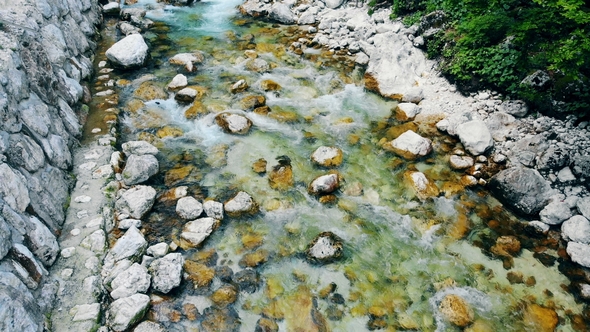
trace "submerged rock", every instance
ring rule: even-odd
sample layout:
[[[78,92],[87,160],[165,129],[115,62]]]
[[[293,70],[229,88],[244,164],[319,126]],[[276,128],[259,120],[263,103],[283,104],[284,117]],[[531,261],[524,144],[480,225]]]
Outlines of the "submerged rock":
[[[294,182],[293,177],[293,173],[289,158],[285,156],[283,156],[276,158],[279,160],[279,164],[273,167],[271,171],[268,175],[269,183],[270,187],[277,190],[285,190],[293,186]]]
[[[228,113],[224,112],[216,116],[216,123],[226,132],[234,134],[238,134],[243,135],[248,133],[253,123],[247,117],[237,114]]]
[[[311,156],[311,160],[318,165],[325,167],[334,167],[338,166],[342,163],[343,157],[342,150],[336,147],[320,146],[315,150]]]
[[[181,198],[177,201],[176,210],[177,214],[184,219],[188,220],[195,219],[200,216],[203,211],[203,205],[197,200],[193,197],[188,196]]]
[[[107,313],[107,324],[113,331],[124,331],[134,324],[141,320],[147,311],[150,301],[149,296],[142,294],[136,294],[131,296],[119,299],[113,302],[110,306]]]
[[[384,145],[384,148],[393,152],[404,158],[409,160],[413,160],[428,155],[432,151],[432,147],[431,140],[423,137],[417,134],[413,130],[408,130],[392,141]]]
[[[219,307],[226,307],[236,301],[238,296],[238,291],[235,286],[231,285],[224,285],[218,289],[211,295],[211,299],[214,304]]]
[[[457,126],[456,131],[457,135],[464,146],[472,155],[479,155],[484,153],[492,147],[493,147],[494,143],[492,136],[484,122],[480,120],[473,120],[461,124]]]
[[[212,218],[208,217],[206,218],[202,218],[191,221],[186,224],[185,225],[181,234],[181,239],[187,241],[190,247],[194,247],[200,244],[219,226],[220,222],[219,220]]]
[[[409,182],[411,187],[415,192],[417,197],[421,199],[425,199],[429,197],[435,197],[439,195],[439,190],[435,183],[429,180],[423,172],[417,172],[409,171],[404,174],[405,179]]]
[[[265,159],[261,158],[255,162],[253,163],[252,168],[255,173],[261,174],[266,172],[267,162]]]
[[[505,256],[503,257],[513,256],[517,255],[521,249],[521,244],[519,240],[514,236],[500,236],[496,241],[495,245],[490,248],[491,252],[499,256]]]
[[[203,313],[203,319],[201,323],[203,331],[208,332],[220,332],[218,331],[236,332],[240,331],[241,322],[239,318],[238,313],[231,307],[219,309],[214,307],[210,307],[205,309]]]
[[[237,217],[246,214],[253,214],[258,212],[258,206],[251,196],[245,192],[241,191],[238,193],[224,204],[225,211],[229,216],[233,217]]]
[[[260,282],[260,277],[258,273],[254,270],[250,269],[245,269],[238,272],[233,275],[233,282],[238,285],[239,289],[244,292],[249,293],[254,293],[258,289]]]
[[[459,327],[465,327],[473,322],[474,318],[474,313],[472,309],[469,305],[464,299],[457,295],[451,294],[445,296],[439,305],[439,309],[446,319],[453,324]]]
[[[555,330],[559,322],[559,318],[555,310],[551,308],[547,308],[536,304],[529,304],[524,312],[523,319],[525,325],[533,331],[544,332],[550,332]]]
[[[260,73],[267,72],[270,70],[270,66],[267,61],[264,60],[259,58],[255,58],[257,59],[253,59],[249,60],[246,64],[246,67],[248,70]]]
[[[318,195],[328,194],[333,192],[339,188],[340,184],[340,180],[338,174],[328,174],[317,177],[313,180],[309,186],[308,190],[311,194]]]
[[[106,57],[112,62],[114,66],[118,66],[124,68],[131,68],[141,66],[144,64],[148,56],[148,47],[141,34],[131,34],[113,45],[105,53]]]
[[[159,169],[159,163],[155,156],[150,154],[142,155],[137,155],[133,154],[128,157],[127,162],[124,169],[122,173],[123,181],[125,185],[129,186],[145,182],[154,175],[158,173]]]
[[[184,259],[180,253],[170,253],[163,257],[155,260],[150,265],[149,269],[153,277],[152,286],[154,290],[164,293],[167,293],[181,284],[184,261]]]
[[[151,277],[148,272],[147,268],[135,262],[133,265],[123,272],[118,275],[112,280],[111,285],[112,290],[110,294],[113,299],[117,299],[127,297],[139,293],[145,293],[149,289],[151,282]]]
[[[343,244],[341,239],[337,236],[331,232],[323,232],[318,235],[309,245],[307,249],[306,253],[308,260],[318,263],[329,263],[341,257],[343,253]]]
[[[272,80],[266,79],[268,80],[264,80],[261,82],[261,86],[262,90],[267,91],[277,91],[281,89],[281,86],[276,82]]]
[[[239,93],[244,91],[249,87],[245,80],[242,79],[233,84],[230,88],[230,92],[234,94]]]
[[[159,324],[151,321],[144,321],[137,325],[137,327],[132,331],[137,332],[166,332],[166,329]]]
[[[548,202],[553,192],[548,182],[535,170],[524,168],[515,167],[504,170],[495,175],[490,181],[488,186],[493,194],[501,201],[508,206],[525,215],[535,215],[541,211]]]
[[[124,192],[118,200],[116,201],[115,206],[119,213],[124,213],[128,214],[135,219],[140,219],[152,208],[156,195],[156,190],[151,187],[147,186],[138,185]]]

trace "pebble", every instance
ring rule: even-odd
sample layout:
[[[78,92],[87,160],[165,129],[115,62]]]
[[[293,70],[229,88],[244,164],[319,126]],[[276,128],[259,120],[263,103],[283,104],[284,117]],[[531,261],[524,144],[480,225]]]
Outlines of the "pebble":
[[[62,249],[61,254],[62,257],[67,258],[71,257],[75,252],[76,248],[74,247],[70,247]]]
[[[74,201],[78,203],[85,203],[90,202],[92,198],[90,196],[84,195],[79,196],[75,197]]]
[[[67,279],[72,276],[73,272],[73,269],[69,268],[65,268],[67,269],[62,270],[61,275],[63,278]]]
[[[76,236],[80,234],[81,233],[80,229],[76,228],[75,228],[71,230],[70,233],[72,236]]]

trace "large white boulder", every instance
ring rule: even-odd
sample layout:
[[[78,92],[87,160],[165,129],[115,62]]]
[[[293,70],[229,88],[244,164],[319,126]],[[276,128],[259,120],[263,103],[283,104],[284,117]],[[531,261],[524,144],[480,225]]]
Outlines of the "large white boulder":
[[[203,205],[197,200],[193,197],[188,196],[181,198],[177,201],[176,209],[176,213],[182,218],[188,220],[195,219],[200,216],[203,211]]]
[[[217,228],[219,224],[219,220],[212,218],[208,217],[206,218],[202,218],[195,220],[189,222],[185,225],[181,234],[181,239],[186,241],[192,246],[196,246],[200,244]]]
[[[180,285],[182,278],[184,259],[180,253],[171,253],[152,262],[149,269],[153,277],[152,288],[163,293],[167,293],[174,288]]]
[[[137,155],[133,154],[128,157],[126,165],[122,173],[123,181],[125,185],[129,186],[141,183],[147,181],[149,178],[158,173],[159,169],[159,163],[155,156],[150,154],[142,155]]]
[[[408,130],[392,141],[386,144],[383,148],[390,150],[406,159],[412,160],[418,158],[423,157],[429,154],[432,150],[432,145],[430,140],[421,136],[410,130]]]
[[[136,155],[143,155],[148,154],[155,155],[159,152],[157,148],[151,144],[145,141],[130,141],[122,144],[122,148],[123,152],[127,155],[135,154]]]
[[[107,313],[107,325],[114,331],[126,331],[131,326],[143,318],[149,306],[150,300],[149,296],[142,294],[136,294],[128,297],[118,299],[111,304]]]
[[[473,120],[460,124],[456,129],[457,135],[464,146],[472,155],[480,155],[484,153],[494,145],[494,142],[492,136],[484,122],[480,120]]]
[[[269,18],[283,24],[294,24],[296,20],[295,15],[291,11],[289,7],[285,4],[280,2],[276,2],[271,6],[269,14]]]
[[[148,47],[141,34],[131,34],[116,43],[107,50],[105,54],[108,59],[116,66],[124,68],[131,68],[140,66],[144,64],[148,56]]]
[[[115,205],[116,209],[121,213],[126,213],[135,219],[141,219],[151,208],[155,200],[156,190],[151,187],[138,185],[132,188],[123,193],[117,201]]]
[[[567,220],[561,225],[562,237],[566,240],[586,244],[590,244],[590,221],[583,216],[577,215],[572,217]]]
[[[138,229],[132,226],[127,231],[121,238],[119,238],[108,254],[115,262],[125,259],[133,259],[141,257],[145,251],[147,247],[147,242],[144,237]]]
[[[111,285],[112,290],[110,294],[113,299],[117,299],[127,297],[139,293],[145,293],[149,289],[151,281],[151,277],[148,272],[147,268],[137,263],[135,263],[123,272],[119,274],[112,280]]]
[[[590,245],[581,243],[573,242],[568,242],[566,250],[569,256],[571,257],[572,261],[586,267],[590,268]]]
[[[546,206],[541,210],[539,214],[541,221],[547,224],[552,225],[558,225],[573,216],[568,205],[561,201],[557,200],[553,200]]]
[[[254,213],[258,211],[258,207],[251,196],[247,193],[242,191],[235,196],[229,200],[224,204],[225,211],[228,215],[233,216],[239,216],[243,214],[250,213]]]

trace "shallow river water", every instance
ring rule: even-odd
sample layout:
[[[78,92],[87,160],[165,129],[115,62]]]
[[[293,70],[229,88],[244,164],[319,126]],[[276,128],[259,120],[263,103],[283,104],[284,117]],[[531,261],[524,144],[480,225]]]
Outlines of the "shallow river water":
[[[392,115],[397,103],[364,90],[362,80],[363,69],[346,57],[334,56],[325,50],[310,47],[300,56],[288,49],[291,42],[307,37],[306,31],[241,17],[235,8],[241,0],[205,0],[188,7],[174,7],[141,0],[134,6],[148,8],[147,17],[157,23],[144,36],[150,44],[151,60],[147,67],[129,72],[117,72],[120,141],[147,140],[159,148],[160,173],[147,183],[157,189],[160,197],[142,227],[149,244],[174,241],[189,263],[182,286],[167,295],[152,293],[152,307],[145,318],[161,322],[169,331],[226,330],[254,331],[262,316],[283,331],[356,331],[377,330],[462,331],[446,319],[439,308],[443,298],[453,293],[466,301],[473,312],[470,331],[540,331],[557,312],[560,331],[573,331],[583,309],[566,290],[570,281],[559,272],[556,264],[545,266],[532,255],[544,236],[532,232],[481,188],[461,185],[461,174],[448,168],[448,154],[461,144],[437,131],[431,118],[418,123],[401,123]],[[203,201],[210,198],[223,203],[239,191],[249,192],[260,208],[256,214],[234,218],[226,216],[217,230],[197,249],[183,245],[179,235],[185,222],[175,214],[169,190],[186,185],[189,194]],[[434,151],[425,159],[409,162],[382,148],[383,144],[410,128],[433,140]],[[236,303],[225,305],[213,304],[214,292],[227,285],[229,269],[235,274],[247,268],[257,272],[259,280],[252,288],[239,291]],[[323,265],[306,258],[307,247],[321,232],[332,232],[343,241],[343,256]],[[177,73],[184,73],[200,93],[194,103],[178,104],[172,92],[161,93]],[[246,136],[225,133],[214,121],[217,114],[224,111],[245,115],[254,123]],[[342,180],[341,188],[332,195],[319,198],[309,193],[308,186],[315,177],[335,171]],[[340,166],[325,168],[313,164],[310,155],[321,145],[341,148],[344,160]],[[438,186],[439,194],[426,198],[416,193],[408,181],[408,173],[419,171]],[[192,74],[167,62],[176,53],[202,51],[204,60]],[[490,249],[500,236],[516,235],[522,247],[518,254],[502,255]],[[108,106],[95,101],[85,133],[90,138],[90,129],[101,126]],[[289,164],[293,178],[275,186],[270,180],[274,166]],[[116,39],[116,30],[112,22],[105,26],[102,52]],[[262,73],[251,69],[248,56],[264,59],[271,67]],[[264,96],[267,109],[248,110],[249,96]],[[250,87],[243,92],[231,93],[230,86],[243,78]],[[252,165],[261,158],[267,160],[266,172],[256,173]],[[264,91],[268,80],[281,86]],[[95,92],[106,89],[103,81],[97,81]],[[551,247],[544,252],[557,257]]]

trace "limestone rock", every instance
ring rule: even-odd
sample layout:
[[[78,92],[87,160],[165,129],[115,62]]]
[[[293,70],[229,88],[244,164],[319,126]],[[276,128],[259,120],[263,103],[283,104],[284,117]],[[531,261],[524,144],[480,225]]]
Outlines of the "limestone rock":
[[[158,173],[159,169],[159,163],[155,156],[150,154],[142,155],[137,155],[133,154],[128,157],[127,162],[124,169],[122,173],[123,181],[125,185],[129,186],[141,183],[147,181],[149,178]]]
[[[207,218],[202,218],[191,221],[186,224],[185,225],[181,234],[181,239],[187,241],[192,247],[197,246],[203,242],[219,225],[220,221],[214,218],[206,217]]]
[[[85,321],[89,320],[97,322],[100,315],[100,303],[93,303],[91,304],[87,304],[77,305],[72,308],[69,313],[75,315],[72,319],[73,322]]]
[[[114,259],[115,262],[125,259],[132,259],[141,257],[147,247],[147,242],[144,237],[138,229],[134,227],[130,227],[127,231],[121,238],[119,238],[108,254],[110,256]]]
[[[538,169],[543,170],[553,170],[560,169],[568,165],[569,165],[569,156],[568,152],[561,148],[552,146],[545,150],[539,157],[538,155],[536,164]]]
[[[474,164],[474,160],[472,157],[468,156],[464,156],[452,155],[449,160],[450,161],[450,165],[452,169],[459,170],[467,169],[473,166]]]
[[[384,145],[384,149],[390,150],[406,159],[412,160],[428,155],[432,150],[432,145],[430,140],[421,136],[410,130],[408,130],[392,141]]]
[[[590,185],[590,155],[576,155],[572,159],[571,169],[574,175],[580,179],[581,181],[586,182],[586,186],[589,187]]]
[[[177,74],[167,86],[168,90],[175,90],[184,88],[188,85],[188,81],[186,76],[182,74]]]
[[[251,196],[247,192],[239,191],[234,197],[227,201],[224,205],[225,212],[230,216],[235,217],[240,216],[244,214],[252,214],[258,212],[258,206]]]
[[[27,309],[27,308],[36,307],[36,301],[25,285],[13,274],[8,272],[0,272],[0,327],[2,327],[7,331],[34,331],[39,332],[43,331],[43,319],[40,312]]]
[[[321,166],[326,167],[338,166],[342,163],[343,155],[342,150],[336,147],[320,146],[315,150],[311,156],[311,160],[315,163]]]
[[[454,294],[450,294],[445,296],[439,305],[439,310],[445,317],[449,321],[453,324],[459,327],[465,327],[473,322],[474,318],[474,313],[472,309],[466,301],[462,298]]]
[[[548,202],[552,194],[552,190],[548,182],[535,170],[515,167],[504,170],[492,177],[489,183],[488,187],[495,196],[506,205],[525,215],[534,215],[540,212]]]
[[[205,214],[209,217],[220,220],[223,220],[224,214],[224,207],[222,203],[210,200],[203,202],[203,207]]]
[[[228,133],[237,134],[243,135],[248,133],[253,123],[246,117],[241,115],[224,112],[216,116],[216,123]]]
[[[143,318],[149,306],[150,300],[149,296],[142,294],[137,294],[127,297],[118,299],[111,304],[107,313],[107,324],[113,331],[124,331]]]
[[[169,59],[169,62],[174,65],[180,65],[185,67],[188,72],[192,72],[196,70],[195,64],[203,63],[204,59],[203,55],[200,53],[181,53],[176,55]]]
[[[11,233],[10,229],[4,219],[0,215],[0,260],[4,258],[10,249],[12,245],[11,237]]]
[[[190,220],[195,219],[199,217],[203,211],[203,205],[197,200],[193,197],[188,196],[181,198],[177,201],[176,210],[177,214],[184,219]]]
[[[115,205],[117,210],[121,213],[127,213],[133,218],[140,219],[150,210],[155,200],[156,192],[152,187],[139,185],[132,188],[123,193],[119,199],[117,200]]]
[[[473,120],[459,125],[456,129],[457,135],[464,146],[472,155],[479,155],[484,153],[493,146],[494,142],[492,137],[485,123],[479,120]]]
[[[164,242],[160,242],[160,243],[151,246],[146,250],[147,254],[152,256],[156,258],[159,258],[164,256],[168,253],[169,249],[169,245],[168,244]]]
[[[318,235],[309,245],[306,252],[308,259],[313,262],[318,263],[328,263],[333,261],[341,257],[343,253],[343,245],[342,240],[336,235],[331,232],[323,232]]]
[[[244,91],[249,87],[245,80],[242,79],[233,84],[230,88],[230,92],[236,94],[234,93],[239,93]]]
[[[104,15],[107,16],[115,16],[119,15],[120,10],[120,6],[118,2],[110,2],[105,5],[104,5],[102,10]]]
[[[574,242],[568,242],[566,250],[572,261],[585,267],[590,268],[590,245]]]
[[[313,194],[318,195],[328,194],[333,192],[339,188],[340,184],[340,180],[338,174],[327,174],[318,177],[314,179],[308,187],[308,191]]]
[[[526,327],[532,331],[545,332],[550,332],[555,331],[557,326],[559,322],[559,318],[555,310],[551,308],[547,308],[533,303],[528,305],[525,310],[523,316],[523,320]]]
[[[198,93],[198,91],[192,88],[187,87],[182,89],[176,93],[175,98],[178,101],[184,103],[189,103],[193,101],[197,97]]]
[[[253,59],[249,60],[246,64],[246,67],[248,70],[260,73],[267,72],[270,70],[270,66],[267,61],[264,60],[259,58],[255,58],[257,59]]]
[[[341,6],[344,2],[344,0],[324,0],[324,2],[327,8],[334,9],[335,9]]]
[[[259,274],[255,270],[249,269],[245,269],[238,272],[233,275],[232,281],[237,284],[240,290],[247,293],[254,293],[258,289],[260,282],[260,278]]]
[[[136,155],[144,155],[148,154],[155,155],[159,152],[157,148],[151,144],[145,141],[130,141],[122,144],[122,151],[127,155],[135,154]]]
[[[101,253],[105,250],[106,244],[106,235],[102,229],[98,229],[84,238],[80,244],[80,246],[89,250],[95,253]]]
[[[45,156],[43,150],[33,139],[26,135],[20,134],[13,134],[9,136],[9,146],[6,153],[9,161],[16,165],[24,167],[28,172],[35,172],[45,165]]]
[[[576,206],[578,210],[582,215],[588,219],[590,219],[590,197],[583,197],[585,198],[581,198],[577,201]]]
[[[17,171],[15,171],[6,164],[0,164],[0,196],[2,196],[7,205],[16,211],[24,212],[30,202],[29,192],[26,183],[25,177]]]
[[[137,263],[135,263],[126,270],[118,275],[112,280],[111,285],[112,290],[110,294],[112,298],[116,300],[120,298],[128,297],[137,293],[145,293],[149,289],[151,281],[151,277],[148,272],[147,268]]]
[[[141,66],[144,64],[148,56],[148,47],[141,34],[133,34],[124,38],[116,43],[107,50],[105,54],[108,59],[116,66],[119,66],[123,68],[131,68]]]
[[[166,329],[159,324],[151,321],[144,321],[137,325],[137,326],[134,330],[134,332],[166,332]]]
[[[395,110],[395,115],[397,120],[402,121],[406,121],[413,120],[416,115],[420,112],[420,107],[413,103],[402,103],[398,104]]]
[[[541,221],[549,225],[558,225],[572,216],[571,210],[564,202],[557,200],[553,200],[541,210],[539,214]]]
[[[30,222],[34,228],[29,231],[28,238],[30,243],[30,247],[33,252],[45,266],[49,266],[53,265],[59,251],[59,246],[55,236],[40,220],[35,217],[30,217]]]
[[[435,183],[429,180],[424,173],[420,172],[409,171],[404,174],[404,178],[408,181],[410,186],[415,192],[417,197],[421,199],[425,199],[429,197],[435,197],[439,195],[439,190]]]
[[[566,240],[586,244],[590,244],[590,221],[583,216],[579,215],[576,215],[563,222],[561,226],[562,237]]]
[[[284,24],[293,24],[296,22],[296,18],[287,5],[281,2],[275,2],[271,7],[268,16],[270,19],[278,22]]]
[[[118,223],[118,228],[122,230],[126,230],[133,226],[139,229],[142,225],[142,221],[138,219],[127,218],[127,219],[120,220]]]
[[[152,286],[154,290],[164,293],[167,293],[174,288],[181,284],[184,259],[180,253],[171,253],[152,262],[149,269],[153,277]]]

